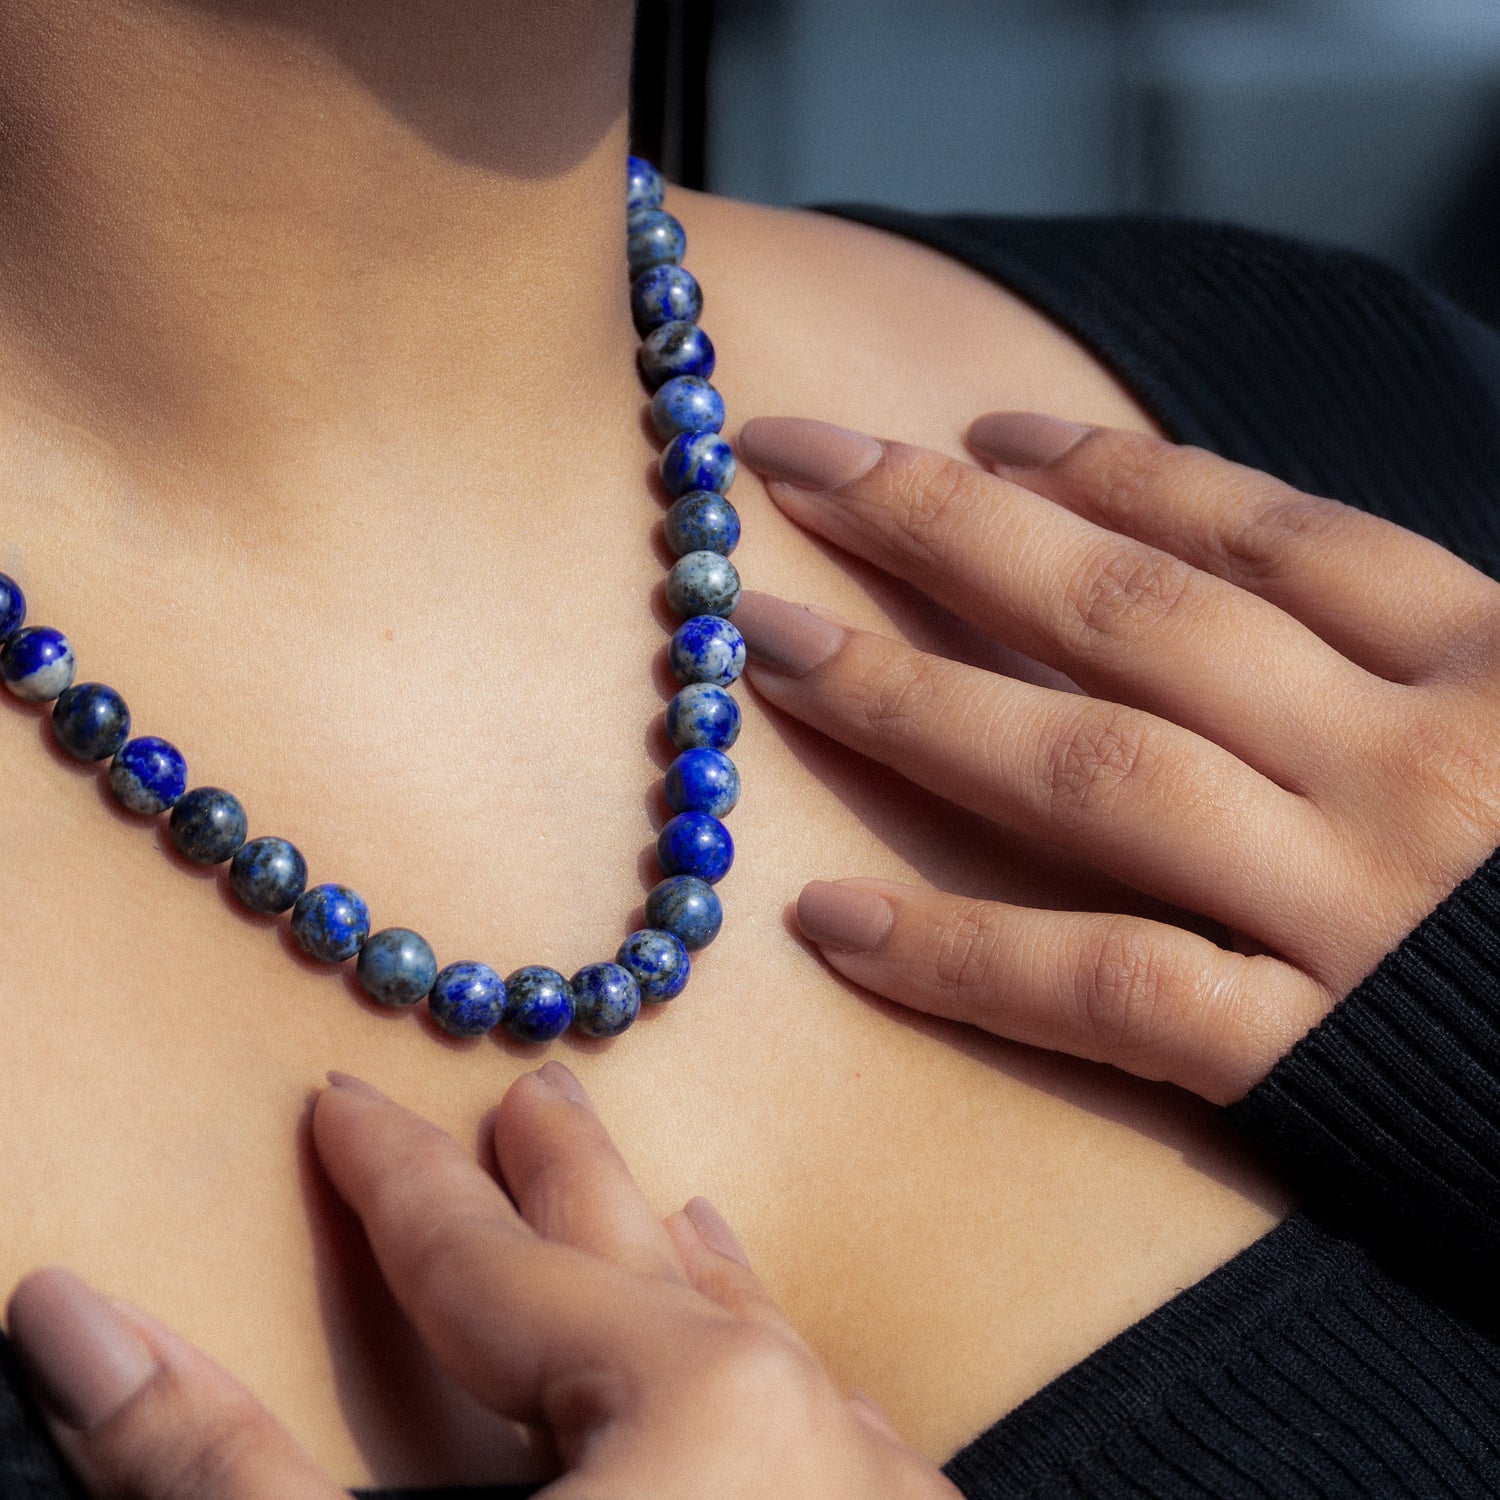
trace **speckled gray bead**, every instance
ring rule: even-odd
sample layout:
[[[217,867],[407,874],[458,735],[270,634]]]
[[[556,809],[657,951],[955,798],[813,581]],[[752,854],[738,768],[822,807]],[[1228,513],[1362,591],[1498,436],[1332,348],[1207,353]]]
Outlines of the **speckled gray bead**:
[[[656,885],[648,895],[645,912],[649,925],[674,933],[691,952],[708,945],[717,935],[722,924],[722,905],[712,886],[696,876],[680,875],[668,877]]]
[[[17,582],[8,575],[0,573],[0,645],[24,624],[26,612],[26,602],[24,594]]]
[[[232,858],[229,875],[231,885],[242,904],[261,914],[276,914],[290,909],[306,889],[307,869],[305,858],[289,841],[276,837],[261,837],[244,844]]]
[[[694,490],[726,493],[734,480],[737,466],[732,450],[727,442],[715,432],[682,432],[672,439],[662,453],[659,468],[663,483],[669,493],[675,497]]]
[[[651,332],[643,341],[638,352],[638,362],[641,374],[649,389],[654,391],[671,378],[683,375],[693,375],[708,379],[713,373],[716,358],[713,345],[707,334],[695,323],[680,320],[662,325]]]
[[[742,721],[739,706],[732,696],[715,684],[699,682],[686,685],[670,700],[666,712],[666,730],[673,744],[683,750],[701,746],[726,751],[734,745],[739,735]]]
[[[700,551],[686,554],[674,564],[666,579],[666,594],[669,605],[677,615],[685,618],[697,615],[726,617],[732,615],[739,602],[741,590],[738,572],[728,558],[716,552]]]
[[[664,536],[670,550],[679,557],[691,552],[702,551],[716,552],[726,556],[733,552],[740,538],[740,521],[733,504],[723,495],[713,491],[692,490],[679,497],[667,512],[664,523]]]
[[[296,942],[310,957],[331,963],[341,962],[355,956],[370,933],[370,921],[368,908],[362,897],[352,889],[335,883],[326,883],[307,890],[297,900],[292,910],[291,929]]]
[[[24,627],[13,632],[0,649],[0,678],[13,695],[25,701],[43,702],[55,699],[72,683],[76,667],[74,654],[66,636],[51,627]]]
[[[726,687],[741,675],[746,661],[746,650],[743,638],[731,623],[719,616],[699,615],[686,619],[674,634],[669,645],[669,659],[673,672],[682,683],[707,682]]]
[[[697,280],[679,264],[664,264],[651,267],[635,280],[631,288],[632,317],[638,333],[643,337],[664,323],[678,321],[694,322],[700,317],[703,307],[703,296]]]
[[[111,759],[128,739],[131,720],[129,709],[119,693],[106,685],[93,683],[74,684],[57,697],[52,716],[54,734],[59,744],[75,758],[88,762]]]
[[[395,1008],[412,1006],[428,995],[436,980],[438,969],[432,948],[417,932],[405,928],[391,927],[370,935],[360,948],[356,971],[361,986],[369,996],[380,1004]]]
[[[628,213],[626,222],[628,274],[633,281],[654,265],[681,263],[686,249],[685,231],[673,215],[660,208],[647,208]]]
[[[246,841],[247,821],[243,807],[233,795],[221,788],[199,787],[186,792],[174,805],[169,823],[169,831],[173,844],[184,857],[197,863],[212,865],[230,859]]]
[[[187,765],[180,752],[169,742],[154,736],[142,736],[127,742],[115,755],[109,773],[110,786],[118,801],[130,812],[147,816],[157,815],[174,806],[184,793],[187,782]]]
[[[653,164],[641,157],[630,155],[627,159],[627,185],[626,200],[627,214],[639,209],[660,207],[664,196],[664,183],[660,174]]]
[[[461,961],[447,966],[439,972],[428,997],[429,1011],[436,1023],[451,1035],[466,1038],[484,1035],[500,1022],[505,1009],[507,996],[505,983],[493,969],[479,961]]]
[[[620,1034],[632,1024],[640,1010],[641,992],[634,975],[617,963],[595,963],[580,969],[570,981],[574,1002],[574,1027],[586,1035],[596,1038],[607,1038]]]
[[[709,382],[698,376],[684,375],[673,377],[660,386],[653,397],[650,408],[653,425],[659,439],[665,444],[684,432],[720,432],[725,419],[725,407],[721,396]]]
[[[505,982],[507,994],[503,1025],[516,1039],[529,1043],[542,1043],[559,1037],[572,1023],[574,1016],[574,997],[570,985],[561,973],[546,966],[525,966],[507,976]]]
[[[691,962],[687,949],[675,934],[658,928],[647,928],[635,932],[625,939],[616,955],[616,962],[634,976],[639,986],[643,1003],[660,1003],[674,998],[684,989],[690,976]]]

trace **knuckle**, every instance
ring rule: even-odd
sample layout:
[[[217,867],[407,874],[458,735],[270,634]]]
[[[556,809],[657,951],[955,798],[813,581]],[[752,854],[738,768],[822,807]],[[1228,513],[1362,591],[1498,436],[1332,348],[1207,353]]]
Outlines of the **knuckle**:
[[[1153,773],[1144,717],[1113,705],[1099,705],[1067,720],[1043,744],[1042,784],[1045,809],[1051,821],[1066,830],[1106,813],[1128,796],[1137,793]]]
[[[1439,807],[1463,829],[1491,843],[1500,829],[1500,737],[1492,715],[1471,711],[1474,705],[1461,701],[1455,711],[1443,713],[1421,708],[1407,716],[1388,749],[1390,771],[1396,784],[1406,788],[1421,815]],[[1424,829],[1430,828],[1427,816],[1421,819]]]
[[[1200,597],[1197,571],[1178,558],[1143,545],[1111,545],[1099,550],[1071,581],[1068,598],[1081,645],[1086,647],[1140,639],[1166,620],[1196,608]]]
[[[902,738],[928,721],[940,692],[936,663],[919,652],[903,652],[880,660],[857,683],[855,696],[860,728],[873,738],[883,739]]]
[[[890,494],[897,527],[917,553],[930,558],[942,556],[955,527],[969,525],[987,509],[995,480],[962,460],[924,453],[920,458],[894,466],[890,476]]]
[[[1148,514],[1159,508],[1156,497],[1165,486],[1179,492],[1193,480],[1193,459],[1197,450],[1181,448],[1146,434],[1099,428],[1090,434],[1061,461],[1064,466],[1077,474],[1087,488],[1105,497],[1111,514]]]
[[[1138,924],[1125,920],[1109,923],[1093,948],[1082,956],[1076,984],[1085,1029],[1103,1044],[1111,1058],[1132,1058],[1161,1048],[1167,1000],[1174,977],[1171,964]]]
[[[1350,508],[1339,502],[1291,491],[1266,504],[1256,493],[1246,494],[1243,505],[1244,519],[1237,525],[1224,531],[1217,546],[1226,576],[1238,583],[1262,587],[1281,577],[1293,553],[1304,553],[1309,546],[1319,549],[1335,547],[1348,531]]]
[[[933,959],[934,978],[941,989],[965,998],[984,993],[989,987],[995,966],[996,952],[995,936],[984,902],[964,902],[939,929]]]
[[[1500,590],[1485,578],[1468,607],[1455,610],[1452,624],[1439,644],[1437,654],[1445,675],[1491,687],[1500,668]]]

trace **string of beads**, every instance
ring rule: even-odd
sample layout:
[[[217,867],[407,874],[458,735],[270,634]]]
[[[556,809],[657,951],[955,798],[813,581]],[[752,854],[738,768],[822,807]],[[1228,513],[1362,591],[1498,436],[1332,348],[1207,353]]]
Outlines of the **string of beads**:
[[[686,239],[680,223],[662,208],[663,180],[649,163],[631,156],[627,169],[626,249],[632,316],[643,341],[637,357],[661,451],[660,476],[673,501],[663,531],[675,558],[665,585],[669,605],[683,619],[670,641],[668,660],[682,686],[665,710],[668,736],[680,752],[665,774],[665,795],[674,815],[659,832],[656,849],[663,878],[646,897],[646,927],[627,935],[612,961],[586,964],[569,978],[547,965],[526,965],[503,977],[486,963],[463,959],[440,968],[429,942],[408,927],[372,931],[367,904],[354,888],[333,882],[309,887],[306,860],[290,841],[273,835],[249,839],[246,811],[234,794],[213,786],[188,787],[187,761],[173,743],[155,736],[130,737],[131,713],[119,692],[101,683],[75,683],[75,654],[62,631],[25,624],[26,601],[16,580],[0,573],[0,679],[16,698],[53,705],[52,726],[57,743],[81,762],[109,762],[108,785],[123,808],[146,819],[168,815],[170,840],[185,858],[205,866],[229,862],[229,885],[246,908],[265,915],[291,911],[291,931],[304,953],[332,965],[354,959],[361,988],[382,1006],[411,1007],[425,1000],[433,1020],[450,1035],[475,1038],[500,1025],[520,1041],[546,1043],[572,1026],[590,1037],[611,1037],[627,1029],[645,1003],[664,1003],[682,992],[691,971],[691,955],[718,936],[723,910],[714,886],[731,868],[735,847],[723,820],[740,797],[739,774],[726,753],[740,733],[740,709],[728,690],[745,666],[745,643],[729,619],[739,600],[740,580],[729,558],[739,539],[740,521],[727,496],[736,462],[721,435],[725,406],[709,379],[716,363],[712,342],[698,324],[704,300],[697,282],[681,265]]]

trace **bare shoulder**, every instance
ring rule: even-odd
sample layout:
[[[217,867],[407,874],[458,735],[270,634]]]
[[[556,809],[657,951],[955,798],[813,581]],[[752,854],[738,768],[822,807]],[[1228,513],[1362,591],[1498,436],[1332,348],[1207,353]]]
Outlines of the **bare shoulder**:
[[[1155,430],[1152,420],[1119,381],[1073,338],[1016,294],[937,250],[882,230],[808,211],[782,210],[673,189],[669,205],[689,229],[689,264],[706,288],[705,325],[724,354],[723,378],[770,377],[769,406],[748,386],[743,414],[775,410],[876,427],[884,434],[961,451],[960,436],[970,417],[989,409],[1035,409],[1103,425]]]

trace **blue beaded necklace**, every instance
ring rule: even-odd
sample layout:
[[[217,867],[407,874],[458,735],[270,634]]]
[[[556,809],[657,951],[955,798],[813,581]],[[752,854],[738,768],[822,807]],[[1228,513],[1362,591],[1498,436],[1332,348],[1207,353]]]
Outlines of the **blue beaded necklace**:
[[[655,431],[664,445],[659,472],[672,499],[664,534],[676,559],[665,582],[668,602],[683,621],[671,638],[668,659],[682,687],[666,706],[666,732],[680,752],[665,774],[665,794],[674,815],[661,829],[655,848],[663,877],[645,901],[648,926],[627,936],[611,962],[588,963],[569,979],[553,968],[529,964],[504,977],[483,962],[464,960],[439,968],[431,946],[416,931],[396,926],[371,933],[367,904],[354,889],[334,882],[308,887],[306,859],[290,841],[272,836],[249,839],[245,808],[229,791],[207,786],[188,789],[186,760],[174,745],[154,736],[130,738],[131,714],[120,693],[100,683],[74,684],[75,658],[65,635],[47,626],[25,627],[26,602],[17,582],[0,573],[0,680],[20,700],[54,703],[51,725],[59,745],[82,762],[110,761],[108,784],[121,806],[145,818],[169,814],[169,837],[183,857],[205,866],[229,862],[229,883],[244,906],[263,915],[291,911],[291,931],[304,953],[332,965],[355,958],[359,983],[374,1002],[408,1008],[425,999],[435,1024],[454,1037],[477,1037],[500,1025],[522,1042],[546,1043],[572,1026],[592,1038],[617,1036],[635,1020],[643,1003],[664,1003],[681,993],[690,975],[691,955],[719,934],[723,910],[714,886],[731,867],[735,848],[722,821],[740,797],[739,772],[726,754],[740,732],[740,709],[727,690],[744,669],[745,643],[729,619],[739,601],[740,581],[729,556],[739,540],[740,521],[726,494],[736,472],[732,451],[720,435],[725,416],[722,398],[709,382],[715,363],[713,345],[697,323],[704,302],[697,282],[680,264],[687,244],[681,224],[661,208],[664,183],[653,165],[631,156],[627,169],[627,260],[633,321],[642,338],[638,359]]]

